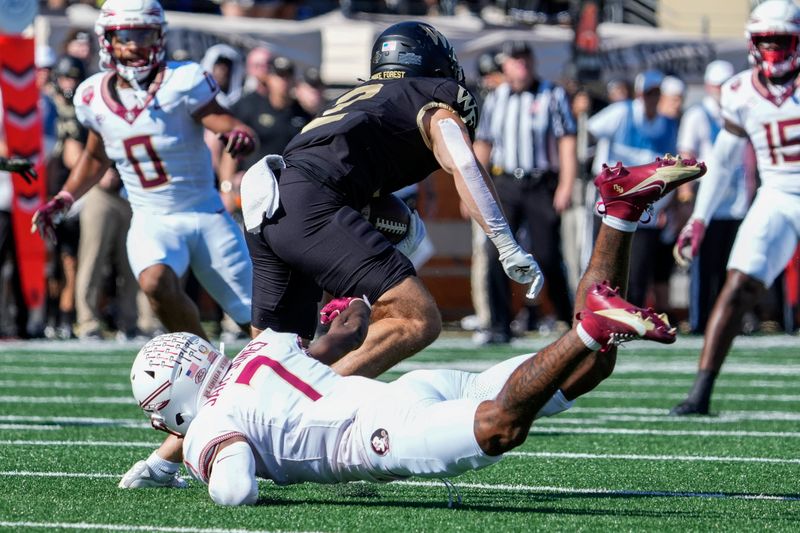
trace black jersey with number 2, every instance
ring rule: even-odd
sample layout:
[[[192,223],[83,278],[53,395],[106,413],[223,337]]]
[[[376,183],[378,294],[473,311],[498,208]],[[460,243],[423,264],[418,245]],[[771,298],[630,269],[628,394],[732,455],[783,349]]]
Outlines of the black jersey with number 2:
[[[371,80],[344,94],[290,142],[283,154],[288,165],[299,169],[310,178],[340,194],[344,202],[356,208],[366,205],[374,195],[389,193],[422,180],[439,168],[422,128],[422,117],[427,110],[438,107],[449,109],[461,117],[472,136],[478,120],[478,110],[473,96],[453,79],[413,77],[396,79]]]

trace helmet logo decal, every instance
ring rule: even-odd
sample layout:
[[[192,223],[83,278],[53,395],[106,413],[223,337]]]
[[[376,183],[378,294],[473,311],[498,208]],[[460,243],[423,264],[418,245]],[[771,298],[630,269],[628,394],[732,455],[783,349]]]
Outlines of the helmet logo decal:
[[[381,49],[382,52],[394,51],[397,47],[397,41],[387,41],[382,44]]]
[[[422,57],[419,55],[412,52],[400,52],[398,55],[398,63],[406,65],[422,65]]]
[[[477,111],[478,111],[477,105],[471,93],[463,87],[459,86],[459,89],[457,97],[457,102],[462,112],[461,117],[463,121],[468,127],[473,128],[477,127],[478,117]]]
[[[440,43],[449,47],[449,43],[445,37],[439,32],[432,27],[425,24],[420,24],[420,28],[424,30],[428,36],[433,42],[437,47]]]

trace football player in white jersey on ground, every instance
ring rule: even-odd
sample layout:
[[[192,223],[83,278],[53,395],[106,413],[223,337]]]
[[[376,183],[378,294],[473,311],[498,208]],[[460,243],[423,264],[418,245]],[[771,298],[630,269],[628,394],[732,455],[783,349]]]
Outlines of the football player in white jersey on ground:
[[[670,413],[674,415],[708,414],[713,385],[735,336],[741,331],[742,318],[782,271],[794,253],[800,233],[800,90],[797,85],[800,68],[800,8],[793,1],[769,0],[753,9],[746,27],[752,68],[733,76],[722,88],[721,105],[725,126],[716,138],[709,166],[710,172],[700,185],[693,214],[681,233],[675,248],[675,257],[687,261],[697,254],[703,239],[706,226],[725,195],[719,193],[731,187],[748,137],[755,150],[761,183],[753,203],[739,228],[727,265],[728,275],[708,320],[695,383],[686,400],[674,407]]]
[[[225,210],[215,185],[209,152],[202,139],[205,127],[225,138],[230,156],[244,155],[254,148],[252,131],[215,102],[218,87],[196,62],[165,63],[165,22],[163,9],[156,0],[109,0],[104,3],[95,26],[100,45],[101,72],[84,81],[75,92],[76,116],[90,130],[84,151],[60,192],[33,215],[34,226],[44,237],[53,238],[53,230],[72,205],[99,181],[112,162],[120,173],[134,213],[127,239],[128,258],[135,276],[161,322],[169,331],[187,331],[206,339],[196,306],[182,290],[180,278],[190,266],[200,282],[240,326],[249,330],[252,289],[252,266],[241,230]],[[180,443],[170,438],[160,452],[164,460],[180,452]]]
[[[496,463],[503,453],[523,444],[535,419],[568,410],[574,398],[588,391],[609,375],[615,363],[615,344],[638,337],[668,344],[675,340],[675,329],[651,309],[635,308],[602,280],[625,286],[631,242],[640,217],[646,206],[678,186],[703,174],[704,165],[670,158],[637,167],[606,167],[595,182],[603,199],[605,216],[590,263],[577,291],[575,327],[536,355],[527,354],[502,362],[479,374],[448,370],[414,371],[389,384],[358,376],[342,377],[327,366],[364,342],[371,312],[369,303],[359,298],[340,298],[329,303],[322,311],[323,320],[332,320],[330,331],[305,350],[298,335],[265,329],[231,362],[209,344],[190,334],[179,333],[160,336],[146,344],[137,356],[130,376],[135,399],[149,416],[154,427],[184,437],[184,463],[194,477],[207,485],[212,500],[221,505],[255,504],[258,496],[257,478],[270,479],[281,485],[305,482],[391,481],[412,476],[449,477]]]

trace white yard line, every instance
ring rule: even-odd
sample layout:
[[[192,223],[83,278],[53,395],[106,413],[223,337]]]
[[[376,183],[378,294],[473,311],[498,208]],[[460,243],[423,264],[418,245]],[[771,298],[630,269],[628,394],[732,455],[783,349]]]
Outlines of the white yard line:
[[[455,486],[459,489],[470,488],[513,492],[556,493],[578,494],[589,496],[627,496],[640,497],[644,496],[657,497],[700,498],[731,499],[758,500],[793,501],[800,501],[800,497],[796,496],[773,495],[767,494],[750,494],[715,492],[648,491],[601,488],[583,488],[548,486],[512,485],[501,485],[478,483],[460,483],[456,481]],[[397,484],[425,487],[442,487],[442,482],[424,481],[398,481]]]
[[[54,375],[59,376],[64,375],[87,376],[105,376],[117,379],[123,378],[128,379],[130,372],[129,368],[117,368],[109,369],[105,368],[75,367],[64,366],[58,367],[38,367],[7,365],[2,365],[2,371],[3,375],[20,375],[30,377],[34,377],[44,375]]]
[[[61,381],[33,380],[0,380],[0,388],[18,389],[19,388],[50,389],[67,390],[74,389],[79,390],[94,389],[120,391],[131,391],[130,385],[125,383],[97,383],[78,381],[73,382]]]
[[[616,459],[645,460],[666,460],[694,462],[699,461],[722,462],[726,461],[739,462],[800,464],[800,458],[739,457],[683,455],[593,454],[566,452],[510,452],[506,455],[559,458]],[[160,442],[140,441],[60,440],[35,440],[14,439],[10,440],[0,440],[0,446],[39,446],[96,447],[138,448],[149,448],[157,446]],[[540,428],[539,432],[590,433],[614,433],[619,430],[598,427],[596,431],[571,431],[567,428]],[[734,434],[741,432],[673,432],[681,435],[688,434],[695,435],[699,433],[731,433],[727,436],[743,436]],[[638,434],[642,431],[646,434],[661,433],[650,430],[624,430],[625,433]],[[747,436],[774,436],[778,433],[765,434],[761,435],[744,435]],[[800,437],[800,433],[794,433],[793,436]]]
[[[777,432],[708,430],[667,430],[612,428],[604,427],[582,428],[546,426],[538,426],[534,424],[531,429],[530,433],[565,434],[612,434],[616,435],[683,436],[726,437],[781,438],[800,438],[800,432]]]
[[[68,341],[27,340],[23,341],[0,341],[0,351],[9,350],[22,350],[36,354],[45,351],[69,352],[86,354],[116,352],[127,350],[134,354],[145,344],[140,341],[125,341],[121,342],[114,340],[96,341],[74,340]],[[764,336],[738,336],[734,342],[734,348],[741,349],[784,348],[792,348],[800,346],[800,338],[792,335],[779,334]],[[459,334],[446,332],[431,345],[432,349],[464,349],[479,350],[470,338]],[[542,348],[558,338],[554,335],[546,337],[515,339],[511,345],[521,353]],[[702,346],[703,338],[699,336],[685,336],[681,335],[671,347],[678,349],[699,350]],[[652,342],[636,341],[625,345],[625,351],[635,355],[638,346],[653,348]],[[234,347],[242,348],[243,344]]]
[[[117,396],[103,397],[91,396],[87,397],[73,396],[33,396],[11,395],[0,395],[0,403],[31,404],[80,404],[84,403],[95,404],[130,404],[137,405],[132,396]]]
[[[43,424],[52,423],[80,425],[114,426],[151,427],[144,420],[144,416],[140,419],[110,418],[98,417],[78,417],[56,416],[18,415],[0,415],[0,422],[12,422],[33,423],[38,422]]]
[[[24,430],[45,431],[62,430],[63,426],[53,425],[27,424],[0,423],[0,430]]]
[[[508,484],[468,483],[455,482],[457,489],[472,489],[495,490],[507,492],[559,494],[578,494],[590,496],[635,496],[694,498],[736,499],[753,500],[792,501],[800,501],[799,496],[714,492],[653,491],[600,488],[586,488]],[[54,477],[77,478],[118,478],[122,474],[98,473],[35,472],[25,471],[0,471],[0,477]],[[414,486],[432,488],[443,488],[443,484],[438,481],[428,481],[407,480],[391,483],[398,485]],[[0,526],[15,524],[33,522],[0,522]],[[192,529],[186,531],[211,532],[217,530]],[[233,533],[237,530],[223,530]],[[44,525],[31,527],[48,527]],[[152,527],[150,526],[133,526],[137,527]]]
[[[141,448],[156,448],[161,442],[154,441],[150,442],[146,441],[95,441],[91,440],[85,441],[59,440],[25,440],[18,439],[14,440],[0,440],[0,445],[9,446],[59,446],[76,447],[80,446],[93,447]]]
[[[135,404],[133,397],[128,395],[112,396],[44,396],[22,395],[0,395],[0,403],[60,404],[90,403],[95,404]],[[629,391],[625,392],[599,391],[592,391],[590,394],[592,398],[619,399],[650,399],[679,400],[685,397],[684,393],[643,392]],[[753,402],[800,402],[800,395],[774,394],[750,394],[718,393],[713,397],[718,400],[729,400]]]
[[[0,521],[0,527],[19,528],[73,529],[82,530],[125,531],[159,532],[172,533],[269,533],[269,530],[260,530],[217,528],[170,527],[166,526],[154,526],[119,524],[110,524],[79,522],[74,523],[64,522],[36,522],[22,521],[18,522],[8,521]]]
[[[759,457],[711,456],[677,455],[651,455],[629,454],[605,454],[562,452],[524,452],[512,451],[504,455],[509,456],[544,458],[569,459],[610,460],[657,461],[698,462],[725,462],[748,463],[793,464],[800,464],[800,459],[791,459]]]
[[[593,391],[588,394],[593,398],[622,399],[665,399],[682,400],[686,398],[686,393],[651,392],[631,391]],[[717,400],[756,401],[781,402],[800,402],[800,395],[774,394],[747,394],[725,393],[716,393],[713,398]]]

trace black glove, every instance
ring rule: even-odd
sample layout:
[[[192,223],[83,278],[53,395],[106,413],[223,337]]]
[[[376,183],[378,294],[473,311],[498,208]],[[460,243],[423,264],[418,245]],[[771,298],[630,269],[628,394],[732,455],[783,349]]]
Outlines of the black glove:
[[[0,170],[2,170],[19,174],[28,184],[32,184],[32,180],[39,178],[34,168],[34,163],[26,159],[15,157],[7,158],[0,157]]]

